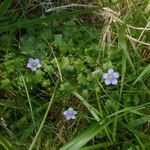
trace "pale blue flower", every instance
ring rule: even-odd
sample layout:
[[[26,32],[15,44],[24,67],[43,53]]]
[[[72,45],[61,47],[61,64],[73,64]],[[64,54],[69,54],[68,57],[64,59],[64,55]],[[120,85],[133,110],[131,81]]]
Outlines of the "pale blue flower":
[[[114,85],[117,85],[118,83],[119,73],[118,72],[114,72],[114,70],[113,69],[109,69],[108,72],[103,74],[103,79],[105,79],[105,84],[108,85],[112,85],[110,84]]]
[[[78,111],[74,111],[74,109],[70,107],[69,109],[63,112],[63,113],[66,118],[66,120],[75,119],[76,118],[75,114],[76,116],[77,112]]]
[[[27,67],[31,69],[33,71],[35,71],[42,66],[39,59],[37,58],[33,59],[35,58],[29,58],[27,65]]]

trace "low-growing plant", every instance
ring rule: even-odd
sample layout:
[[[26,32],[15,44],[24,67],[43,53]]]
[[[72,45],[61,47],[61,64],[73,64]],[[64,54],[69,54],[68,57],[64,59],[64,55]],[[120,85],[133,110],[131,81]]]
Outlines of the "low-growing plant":
[[[128,150],[139,149],[145,150],[150,148],[149,131],[149,122],[150,118],[149,113],[149,97],[150,93],[149,88],[150,84],[149,79],[150,67],[149,62],[149,55],[142,55],[144,49],[148,49],[149,43],[149,38],[148,34],[149,30],[149,21],[148,10],[144,8],[149,6],[148,1],[133,3],[125,0],[121,2],[107,2],[96,3],[96,8],[91,12],[93,8],[76,11],[65,10],[42,17],[40,15],[35,19],[29,19],[24,16],[30,5],[23,11],[18,8],[17,12],[12,13],[13,19],[12,21],[5,20],[6,14],[10,14],[14,10],[10,0],[5,0],[0,6],[0,19],[4,21],[0,24],[1,38],[0,36],[1,63],[0,80],[1,78],[0,121],[0,149],[22,149],[65,150],[122,149]],[[87,16],[90,17],[91,13],[98,18],[103,16],[103,19],[97,20],[99,26],[90,23],[92,21],[84,20]],[[122,14],[117,13],[109,8],[102,8],[101,12],[97,11],[97,7],[106,5],[110,6],[111,3],[113,8],[118,7]],[[67,2],[59,2],[65,5]],[[85,14],[82,18],[79,14]],[[78,15],[78,18],[72,17]],[[87,5],[87,1],[83,1]],[[26,2],[21,5],[26,5]]]

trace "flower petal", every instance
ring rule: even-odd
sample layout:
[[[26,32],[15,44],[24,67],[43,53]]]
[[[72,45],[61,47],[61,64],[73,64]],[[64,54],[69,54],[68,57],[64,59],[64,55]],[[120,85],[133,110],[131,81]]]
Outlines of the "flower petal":
[[[31,69],[32,71],[36,71],[37,69],[37,68],[32,66]]]
[[[73,108],[71,107],[67,110],[69,111],[73,111]]]
[[[108,72],[108,74],[110,74],[114,73],[114,70],[113,69],[109,69]]]
[[[105,82],[106,85],[110,85],[111,83],[112,82],[108,79],[106,79]]]
[[[104,73],[102,76],[104,79],[108,79],[108,73]]]
[[[74,119],[76,118],[74,114],[71,118]]]
[[[119,73],[118,72],[114,72],[113,75],[114,78],[119,78]]]
[[[71,106],[70,108],[67,108],[69,109],[63,112],[63,113],[66,118],[66,120],[75,119],[77,117],[74,115],[78,113],[75,111],[74,110]]]
[[[30,63],[34,62],[34,59],[33,58],[29,58],[28,62]]]
[[[39,68],[42,66],[39,62],[36,67]]]
[[[66,120],[70,120],[72,118],[70,116],[66,116]]]
[[[113,79],[112,83],[113,85],[117,85],[118,84],[118,80],[117,79]]]
[[[78,114],[77,113],[77,111],[73,111],[74,115]]]
[[[67,111],[64,111],[63,114],[66,115],[67,113]]]
[[[34,62],[38,64],[40,61],[37,57],[36,59],[35,57]]]
[[[31,68],[32,67],[30,62],[29,64],[28,62],[27,67],[27,68]]]

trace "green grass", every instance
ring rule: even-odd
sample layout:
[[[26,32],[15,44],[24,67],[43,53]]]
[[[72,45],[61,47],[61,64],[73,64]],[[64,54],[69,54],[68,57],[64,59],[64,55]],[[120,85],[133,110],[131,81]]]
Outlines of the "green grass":
[[[18,1],[4,0],[0,5],[0,87],[0,149],[9,150],[17,149],[22,150],[99,150],[107,149],[138,150],[149,150],[150,144],[150,98],[150,63],[150,42],[150,31],[149,24],[150,4],[148,0],[142,1],[127,0],[117,1],[113,0],[109,1],[105,0],[91,1],[86,0],[70,1],[52,1],[52,7],[57,7],[61,6],[58,11],[46,13],[40,3],[32,0]],[[118,85],[114,86],[106,86],[102,76],[111,67],[120,74]],[[34,72],[27,68],[28,58],[39,58],[42,66]],[[63,112],[70,107],[73,107],[77,112],[75,120],[66,120]],[[72,3],[89,5],[89,7],[76,6],[66,9],[61,9],[63,5],[74,4]],[[96,7],[90,7],[94,4]]]

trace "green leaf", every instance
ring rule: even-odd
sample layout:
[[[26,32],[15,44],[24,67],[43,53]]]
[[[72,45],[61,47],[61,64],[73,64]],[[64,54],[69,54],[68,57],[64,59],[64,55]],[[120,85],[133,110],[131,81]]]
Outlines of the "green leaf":
[[[54,44],[57,46],[61,47],[63,44],[62,35],[60,34],[56,35],[55,36]]]
[[[103,67],[105,71],[106,70],[109,68],[113,68],[112,62],[111,61],[107,61],[109,62],[103,63]]]
[[[88,84],[87,83],[86,77],[82,74],[80,73],[77,78],[78,83],[84,85]]]
[[[73,89],[74,88],[72,84],[68,81],[66,82],[65,82],[60,85],[60,89],[62,92],[67,94],[67,96],[69,92],[70,93]]]
[[[10,87],[10,85],[11,81],[8,79],[5,79],[1,80],[2,87],[5,88]]]
[[[63,57],[61,61],[61,68],[64,69],[68,67],[69,65],[69,61],[68,57]]]
[[[32,36],[28,38],[23,40],[22,43],[21,52],[24,54],[28,54],[33,55],[34,54],[35,56],[34,52],[35,54],[35,45],[36,41],[34,37],[33,38]]]
[[[130,125],[131,124],[138,127],[143,124],[150,121],[150,115],[149,115],[142,117],[132,121],[131,121]]]
[[[35,38],[37,37],[31,36],[28,37],[22,40],[22,43],[21,52],[26,55],[36,56],[37,58],[37,56],[40,57],[46,56],[46,52],[44,51],[46,47],[46,46],[45,42],[42,42],[38,39]]]
[[[12,45],[12,38],[8,35],[3,35],[0,39],[0,46],[4,49],[9,49]]]
[[[79,72],[83,71],[85,68],[85,67],[82,60],[80,59],[78,59],[74,61],[74,66],[77,70]]]

